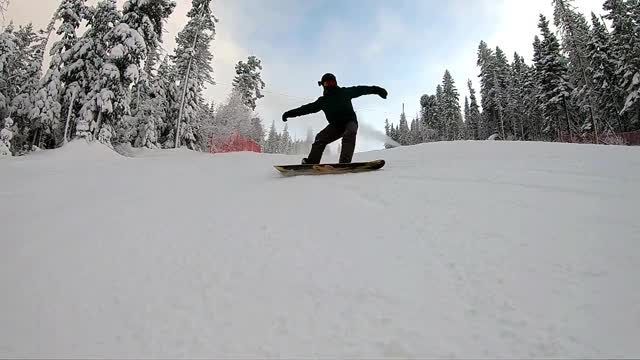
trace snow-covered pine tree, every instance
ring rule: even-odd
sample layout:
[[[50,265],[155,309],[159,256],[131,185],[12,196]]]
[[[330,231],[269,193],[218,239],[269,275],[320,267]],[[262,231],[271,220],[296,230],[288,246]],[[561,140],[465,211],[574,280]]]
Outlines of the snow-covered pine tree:
[[[21,87],[21,93],[17,97],[13,99],[12,104],[14,111],[13,119],[17,119],[17,135],[14,131],[14,148],[22,150],[32,151],[27,146],[30,136],[32,122],[30,119],[30,115],[36,105],[35,100],[39,89],[46,48],[50,34],[53,31],[50,25],[46,31],[39,31],[39,33],[29,33],[25,35],[27,49],[24,56],[27,76]]]
[[[131,28],[136,30],[143,38],[146,45],[145,65],[140,72],[140,76],[134,85],[133,92],[132,111],[135,115],[132,120],[137,130],[137,135],[134,145],[158,148],[159,135],[156,130],[163,127],[164,117],[166,117],[164,102],[166,101],[166,96],[161,85],[162,80],[156,76],[155,70],[160,54],[160,46],[165,23],[177,4],[172,0],[158,0],[154,1],[142,0],[128,0],[124,6],[123,19]],[[155,138],[154,142],[148,141]]]
[[[176,38],[177,44],[173,58],[177,71],[181,92],[178,107],[178,116],[176,120],[176,137],[175,148],[179,147],[183,139],[181,127],[191,124],[197,107],[203,103],[202,94],[205,84],[215,84],[212,76],[213,70],[211,66],[212,55],[210,47],[215,35],[215,24],[217,20],[211,10],[211,0],[192,0],[192,7],[187,15],[190,19]]]
[[[279,136],[276,129],[275,125],[275,121],[273,121],[268,135],[264,149],[265,154],[266,153],[278,153],[279,147]]]
[[[34,138],[29,134],[33,132],[33,123],[31,116],[36,106],[36,101],[39,89],[43,76],[42,72],[46,54],[46,49],[50,38],[55,29],[55,24],[52,20],[44,31],[40,29],[37,42],[34,43],[30,58],[29,73],[31,74],[28,87],[29,91],[29,102],[31,106],[28,114],[25,114],[25,118],[24,125],[28,127],[28,132],[26,128],[20,132],[25,136],[24,143],[19,147],[24,148],[28,142],[29,138]],[[31,148],[26,149],[29,151],[34,150]],[[19,135],[19,139],[23,138]]]
[[[73,48],[78,39],[76,33],[84,17],[87,8],[84,0],[62,0],[60,5],[54,14],[53,21],[63,21],[56,32],[60,39],[52,47],[50,54],[51,58],[49,68],[41,82],[35,100],[35,105],[29,117],[34,120],[34,126],[42,140],[42,134],[46,135],[46,147],[54,147],[57,143],[58,139],[62,137],[61,128],[61,121],[63,96],[65,92],[65,85],[61,79],[61,71],[64,65],[65,54]]]
[[[10,130],[14,123],[11,118],[6,118],[4,121],[4,125],[0,133],[0,158],[5,157],[12,157],[11,146],[11,141],[13,137],[13,132]]]
[[[398,136],[399,140],[398,142],[402,145],[409,145],[409,141],[410,131],[409,126],[404,109],[404,104],[403,106],[403,110],[400,117],[398,128]]]
[[[12,72],[10,82],[14,84],[14,96],[19,96],[26,93],[28,98],[28,93],[36,88],[41,70],[37,67],[42,64],[39,62],[41,46],[41,39],[37,32],[34,30],[33,25],[30,23],[24,26],[20,26],[15,32],[16,41],[17,46],[12,63],[10,67]],[[11,118],[15,121],[15,117]]]
[[[157,82],[165,99],[162,105],[161,113],[165,115],[161,118],[162,122],[158,125],[159,135],[159,141],[162,146],[166,148],[170,148],[175,146],[175,122],[171,120],[177,118],[178,114],[177,112],[179,100],[179,90],[177,86],[177,74],[176,67],[169,61],[169,57],[165,56],[158,69],[155,81]],[[215,111],[215,104],[211,103],[209,111],[212,118]]]
[[[440,141],[446,141],[445,126],[445,109],[443,95],[443,88],[441,83],[436,86],[436,95],[435,93],[436,102],[434,118],[434,123],[435,137]]]
[[[292,140],[288,130],[288,124],[285,124],[285,126],[280,136],[279,140],[278,149],[279,149],[278,153],[285,154],[289,154],[291,150]]]
[[[390,136],[390,125],[388,119],[389,118],[385,119],[385,135],[388,139]],[[388,149],[392,147],[386,140],[384,144],[385,149]]]
[[[476,96],[476,92],[470,79],[467,84],[469,91],[470,95],[469,114],[469,118],[467,122],[467,128],[470,135],[470,139],[474,140],[478,140],[482,138],[481,133],[481,127],[482,115],[480,112],[480,108]]]
[[[481,99],[481,105],[483,109],[483,117],[482,126],[479,132],[484,139],[491,135],[500,133],[500,121],[498,92],[497,88],[498,84],[498,80],[496,77],[496,57],[492,49],[489,48],[486,42],[481,41],[478,50],[478,59],[477,64],[480,69],[480,81],[481,87],[480,91]]]
[[[420,144],[424,142],[423,139],[424,130],[422,127],[421,114],[419,111],[415,116],[416,121],[416,125],[415,142],[416,144]]]
[[[157,50],[162,42],[162,36],[164,29],[164,25],[176,6],[175,0],[127,0],[123,7],[123,21],[132,29],[137,31],[143,38],[148,51]],[[151,60],[152,65],[158,58],[147,54],[144,59]]]
[[[393,137],[393,130],[394,126],[393,123],[389,123],[389,129],[387,137],[388,140],[396,141]],[[391,146],[391,142],[387,141],[385,141],[385,148],[391,148],[394,146]]]
[[[469,98],[465,95],[463,115],[467,131],[470,132],[471,130],[469,129],[471,129],[469,125],[471,120]],[[468,133],[464,136],[468,139],[472,138],[471,134]]]
[[[215,143],[219,143],[225,141],[232,135],[237,134],[247,137],[251,137],[252,127],[252,120],[253,116],[250,109],[245,106],[241,95],[237,91],[232,91],[225,102],[219,105],[214,116],[209,117],[206,121],[200,124],[198,136],[204,142],[212,139]],[[200,108],[206,108],[206,105]]]
[[[409,145],[415,145],[416,143],[415,135],[414,135],[417,130],[415,120],[413,118],[409,124],[408,144]]]
[[[13,142],[15,148],[19,151],[31,151],[36,141],[36,135],[41,135],[42,133],[39,128],[34,126],[35,121],[30,116],[35,110],[38,93],[41,84],[43,64],[44,64],[46,48],[52,33],[55,31],[55,16],[49,23],[46,29],[38,32],[37,38],[28,51],[29,55],[28,73],[30,74],[28,83],[22,86],[24,90],[23,94],[13,100],[13,108],[16,109],[19,114],[14,113],[14,119],[17,119],[16,129]],[[28,145],[30,141],[31,146]]]
[[[161,147],[160,143],[162,130],[166,127],[170,108],[169,97],[164,86],[165,80],[155,73],[148,73],[147,81],[139,83],[141,102],[136,110],[135,121],[138,125],[138,131],[136,140],[133,146],[142,147],[156,148]]]
[[[503,139],[509,139],[512,134],[512,128],[511,124],[513,120],[513,114],[509,114],[506,110],[508,103],[508,96],[510,81],[510,66],[507,58],[504,52],[498,47],[496,47],[495,56],[495,70],[496,90],[495,95],[497,99],[497,116],[500,134]]]
[[[570,114],[571,109],[570,98],[572,90],[568,80],[568,71],[567,60],[560,54],[560,45],[556,37],[549,29],[549,23],[545,16],[540,13],[540,20],[538,26],[544,39],[540,42],[540,58],[537,66],[541,88],[542,104],[544,109],[545,121],[544,132],[549,136],[557,136],[562,129],[566,130],[570,137],[574,134],[574,128]]]
[[[634,119],[635,129],[640,128],[640,1],[638,0],[629,1],[631,18],[633,19],[633,35],[631,38],[633,42],[631,45],[630,65],[625,73],[625,78],[627,85],[627,90],[628,94],[625,103],[625,107],[622,111],[626,111],[634,115],[632,110],[635,106],[635,115]]]
[[[16,77],[16,74],[12,73],[15,60],[17,58],[18,48],[18,40],[13,32],[13,28],[9,27],[0,34],[0,118],[4,118],[5,116],[9,116],[9,108],[14,90],[15,86],[12,81],[12,77]]]
[[[255,110],[256,106],[256,101],[263,97],[261,90],[265,88],[265,84],[261,77],[262,63],[256,56],[249,56],[246,63],[240,60],[236,65],[235,69],[236,75],[233,81],[233,88],[241,94],[245,103],[251,110]]]
[[[539,121],[536,125],[536,134],[535,139],[540,140],[546,139],[544,129],[545,124],[544,105],[545,101],[542,86],[543,62],[543,57],[542,42],[537,34],[536,36],[535,34],[533,44],[533,63],[528,74],[528,80],[526,88],[528,91],[527,95],[535,96],[535,101],[533,103],[528,103],[528,108],[527,110],[529,115],[533,114],[537,112],[541,114]]]
[[[91,39],[92,32],[89,30],[75,42],[73,46],[62,54],[62,62],[60,68],[60,80],[65,86],[61,103],[63,107],[61,112],[64,116],[65,122],[64,121],[63,143],[67,142],[71,133],[71,118],[75,119],[77,111],[81,108],[84,100],[86,100],[87,81],[89,76],[88,72],[96,69],[87,69],[87,67],[92,67],[94,54],[90,52],[94,39]],[[91,26],[94,15],[95,9],[81,4],[80,11],[77,15],[81,17],[81,20],[87,20]]]
[[[438,121],[437,117],[438,105],[437,99],[435,95],[425,95],[420,98],[420,104],[421,108],[420,113],[420,122],[421,142],[430,142],[436,140]]]
[[[265,131],[264,127],[262,123],[262,119],[258,116],[255,116],[251,118],[251,127],[250,131],[248,135],[251,139],[255,141],[259,144],[261,145],[264,143],[265,137]]]
[[[116,137],[119,142],[133,142],[138,136],[138,130],[155,129],[155,124],[158,120],[156,116],[145,117],[145,113],[154,106],[153,101],[145,105],[144,110],[140,109],[142,101],[148,98],[144,82],[149,79],[149,75],[144,69],[152,69],[142,63],[147,61],[150,53],[152,57],[151,62],[156,61],[154,57],[161,41],[164,23],[175,7],[175,2],[168,0],[128,0],[124,3],[122,20],[110,34],[114,35],[115,44],[110,53],[112,60],[111,64],[118,68],[120,75],[120,87],[116,85],[117,91],[113,92],[125,96],[122,102],[118,96],[116,108]],[[130,107],[134,105],[135,113]],[[153,124],[145,124],[145,122],[153,122]],[[135,92],[131,93],[132,85]],[[139,145],[145,141],[138,141]],[[142,110],[139,115],[137,110]],[[157,133],[153,137],[157,139]],[[110,67],[109,63],[105,66]]]
[[[461,139],[460,135],[462,131],[462,117],[459,98],[459,94],[453,78],[447,69],[443,77],[442,90],[443,122],[444,125],[443,130],[445,138],[448,141]]]
[[[7,49],[1,56],[0,72],[3,76],[0,79],[0,117],[4,113],[11,116],[14,123],[13,142],[14,148],[22,150],[23,146],[27,143],[30,126],[29,114],[33,108],[33,99],[41,74],[41,63],[42,39],[33,29],[32,25],[21,26],[16,30],[11,23],[0,38],[0,49]],[[12,50],[9,45],[6,41],[12,42],[15,46]]]
[[[66,70],[72,70],[78,73],[77,77],[79,85],[77,97],[78,101],[81,105],[73,133],[77,137],[85,137],[90,138],[99,131],[99,126],[104,115],[113,111],[111,99],[114,95],[109,88],[109,78],[102,76],[109,74],[103,72],[112,44],[107,37],[121,21],[121,13],[117,10],[115,0],[101,0],[88,13],[88,29],[69,53],[69,65]]]
[[[420,136],[420,129],[419,120],[417,116],[412,119],[412,121],[410,125],[410,140],[412,145],[418,144],[421,143]]]
[[[614,57],[611,46],[611,38],[605,26],[597,16],[592,11],[592,27],[591,36],[587,48],[587,57],[590,63],[589,69],[591,70],[590,78],[592,82],[591,86],[597,103],[596,107],[599,111],[598,118],[603,120],[603,131],[612,130],[613,125],[618,132],[622,132],[624,128],[622,118],[620,114],[624,104],[624,91],[621,86],[619,78],[616,73],[617,63]]]
[[[590,74],[592,73],[588,59],[587,46],[589,39],[590,32],[588,24],[584,15],[578,12],[573,4],[573,0],[553,0],[554,8],[554,23],[559,30],[562,41],[562,49],[567,53],[569,62],[569,79],[574,89],[573,98],[573,102],[579,107],[583,118],[589,119],[580,124],[583,130],[593,130],[597,139],[598,134],[598,123],[596,103],[592,93]]]
[[[228,103],[222,104],[218,108],[213,100],[209,104],[205,104],[197,108],[193,124],[199,125],[195,130],[191,130],[195,139],[193,149],[199,151],[210,150],[212,146],[221,144],[228,139],[228,127],[218,125],[222,118],[227,118],[223,115],[228,111]],[[160,141],[166,149],[173,147],[173,142],[170,140]],[[165,124],[169,125],[174,122],[168,119]],[[157,134],[165,134],[158,129]],[[173,139],[173,135],[169,133],[170,139]],[[222,115],[219,119],[218,112]]]
[[[236,108],[231,105],[229,100],[216,106],[213,102],[209,105],[205,105],[198,107],[195,115],[195,119],[191,122],[198,125],[197,141],[201,144],[213,143],[217,146],[226,142],[233,134],[232,125],[234,118],[238,116]],[[169,141],[165,143],[165,147],[173,147],[174,145]],[[174,133],[170,138],[173,139],[175,135]],[[175,128],[172,124],[171,129]],[[174,110],[173,114],[177,114]]]
[[[605,10],[609,11],[604,17],[612,22],[612,43],[616,58],[618,59],[617,74],[620,79],[620,84],[624,90],[625,100],[622,112],[625,116],[628,129],[635,129],[640,127],[640,7],[640,2],[637,0],[606,0],[603,6]]]
[[[529,120],[526,115],[526,94],[525,90],[528,68],[523,58],[516,51],[511,68],[510,80],[507,95],[508,102],[505,111],[508,115],[507,118],[510,119],[510,131],[516,139],[525,140],[525,129],[529,127]]]
[[[399,143],[402,145],[400,141],[401,139],[401,133],[399,128],[399,124],[398,126],[392,126],[391,131],[392,135],[392,139],[398,143]]]
[[[462,110],[460,106],[458,106],[459,111],[456,113],[455,122],[455,131],[453,140],[466,140],[467,138],[466,133],[467,135],[467,130],[464,121]]]

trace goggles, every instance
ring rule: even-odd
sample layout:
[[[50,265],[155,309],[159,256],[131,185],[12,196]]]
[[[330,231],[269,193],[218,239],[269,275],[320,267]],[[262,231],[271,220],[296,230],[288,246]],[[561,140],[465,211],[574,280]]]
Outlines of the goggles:
[[[335,80],[328,80],[324,81],[318,81],[318,86],[329,87],[333,87],[337,85],[337,84]]]

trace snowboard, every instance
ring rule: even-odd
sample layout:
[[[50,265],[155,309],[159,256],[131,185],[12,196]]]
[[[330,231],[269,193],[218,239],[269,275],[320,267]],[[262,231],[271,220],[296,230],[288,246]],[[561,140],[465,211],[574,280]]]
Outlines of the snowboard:
[[[375,160],[373,161],[364,162],[344,163],[310,164],[298,165],[275,165],[274,167],[282,174],[286,176],[309,175],[343,174],[348,173],[354,173],[378,170],[385,166],[385,160]]]

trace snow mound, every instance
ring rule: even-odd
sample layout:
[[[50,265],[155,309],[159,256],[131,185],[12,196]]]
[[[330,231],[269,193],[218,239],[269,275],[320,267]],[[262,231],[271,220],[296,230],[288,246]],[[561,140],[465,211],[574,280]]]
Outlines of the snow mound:
[[[29,154],[24,158],[31,159],[58,161],[79,161],[84,162],[98,160],[105,160],[120,159],[124,158],[107,145],[97,141],[88,141],[81,139],[76,139],[71,141],[59,148],[51,150],[37,152]]]
[[[430,144],[357,154],[354,160],[386,159],[387,167],[372,173],[284,178],[273,169],[273,164],[298,163],[300,157],[246,153],[210,155],[184,151],[143,151],[127,161],[92,161],[119,157],[108,148],[76,143],[31,162],[12,159],[0,163],[0,357],[5,358],[360,358],[632,358],[640,355],[640,283],[634,277],[640,273],[640,226],[637,215],[640,202],[640,148],[584,145],[471,141]]]

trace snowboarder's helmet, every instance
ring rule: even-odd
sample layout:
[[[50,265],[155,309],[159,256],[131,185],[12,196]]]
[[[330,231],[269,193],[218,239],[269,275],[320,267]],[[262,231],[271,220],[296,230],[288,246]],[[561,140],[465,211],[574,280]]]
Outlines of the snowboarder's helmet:
[[[323,75],[321,79],[318,83],[319,86],[328,87],[336,86],[337,84],[336,76],[330,73],[327,73]]]

